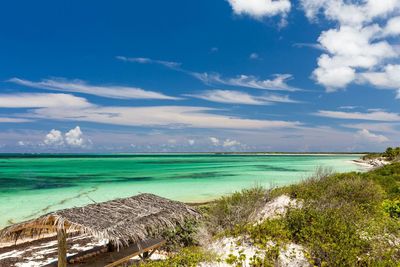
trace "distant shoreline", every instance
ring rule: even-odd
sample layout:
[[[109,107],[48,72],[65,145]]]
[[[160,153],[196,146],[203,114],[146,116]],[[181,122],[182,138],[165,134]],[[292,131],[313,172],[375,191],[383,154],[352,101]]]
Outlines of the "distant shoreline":
[[[96,153],[0,153],[0,157],[9,157],[13,158],[24,157],[115,157],[144,156],[171,156],[188,155],[186,156],[195,155],[209,155],[221,156],[225,155],[252,156],[315,156],[325,156],[350,155],[362,156],[368,154],[367,152],[304,152],[167,152],[150,152],[148,153],[142,152],[140,153],[112,153],[108,154]]]

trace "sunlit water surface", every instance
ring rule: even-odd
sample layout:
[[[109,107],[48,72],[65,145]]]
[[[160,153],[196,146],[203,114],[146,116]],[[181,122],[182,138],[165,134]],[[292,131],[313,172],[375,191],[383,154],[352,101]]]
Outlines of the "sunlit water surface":
[[[294,183],[309,176],[320,166],[329,167],[338,172],[355,171],[362,171],[361,167],[354,164],[352,160],[359,158],[359,155],[216,155],[208,154],[178,155],[88,155],[40,156],[0,155],[0,228],[8,224],[33,218],[54,210],[104,201],[120,197],[127,197],[143,192],[148,192],[176,200],[191,202],[206,201],[231,192],[256,185],[268,187]]]

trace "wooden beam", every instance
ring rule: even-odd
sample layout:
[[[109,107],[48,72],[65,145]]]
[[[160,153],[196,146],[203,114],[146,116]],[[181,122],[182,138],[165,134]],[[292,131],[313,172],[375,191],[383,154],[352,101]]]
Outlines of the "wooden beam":
[[[66,239],[67,235],[65,230],[64,229],[60,229],[57,231],[58,249],[58,267],[67,267],[67,241]]]
[[[139,255],[143,254],[145,252],[152,250],[154,250],[164,245],[166,242],[167,241],[163,240],[159,242],[150,246],[146,247],[143,249],[138,249],[140,250],[132,254],[122,258],[116,261],[106,265],[103,267],[113,267],[118,266],[128,261],[132,258]]]

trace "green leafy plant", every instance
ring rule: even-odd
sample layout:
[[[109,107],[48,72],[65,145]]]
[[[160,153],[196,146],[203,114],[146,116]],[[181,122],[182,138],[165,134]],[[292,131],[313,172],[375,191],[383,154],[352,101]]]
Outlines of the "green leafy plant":
[[[398,199],[394,200],[384,200],[382,204],[383,208],[383,210],[393,218],[400,218],[400,200]]]
[[[148,261],[141,264],[139,266],[148,267],[193,267],[197,266],[200,262],[210,262],[219,261],[216,255],[199,247],[188,247],[182,249],[177,253],[173,256],[165,260],[155,261]]]

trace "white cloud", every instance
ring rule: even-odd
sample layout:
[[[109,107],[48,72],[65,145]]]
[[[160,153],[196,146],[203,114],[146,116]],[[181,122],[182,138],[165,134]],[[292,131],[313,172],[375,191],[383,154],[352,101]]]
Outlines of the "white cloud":
[[[195,144],[195,140],[193,139],[189,139],[188,142],[190,146],[191,144],[191,146]]]
[[[307,16],[310,20],[315,20],[321,12],[327,19],[338,22],[343,25],[347,25],[358,26],[370,22],[374,19],[380,17],[385,17],[390,14],[399,9],[400,0],[373,0],[353,1],[335,0],[337,1],[327,0],[301,0],[301,4]]]
[[[17,78],[13,78],[8,80],[10,82],[29,87],[43,89],[67,92],[73,92],[93,95],[110,98],[121,99],[150,99],[173,100],[177,100],[181,98],[169,96],[158,92],[151,91],[147,91],[140,88],[133,87],[119,86],[102,86],[90,85],[85,82],[81,80],[52,79],[44,79],[39,82],[35,82],[21,79]]]
[[[276,74],[273,79],[261,80],[254,76],[240,75],[234,78],[226,78],[217,73],[203,73],[191,72],[190,74],[194,77],[200,80],[206,84],[220,84],[234,86],[245,87],[249,88],[270,90],[285,91],[299,91],[300,89],[287,85],[287,81],[292,80],[292,75],[288,74]]]
[[[18,141],[17,144],[19,146],[24,146],[27,144],[23,141]]]
[[[91,140],[84,137],[83,133],[78,125],[75,128],[71,129],[64,134],[60,131],[55,129],[52,129],[45,137],[43,141],[43,144],[50,147],[58,147],[56,148],[67,146],[67,147],[76,148],[86,148],[88,144],[89,145],[91,144]]]
[[[30,122],[33,120],[27,119],[18,118],[4,117],[0,117],[0,123],[19,123]]]
[[[352,110],[358,108],[358,106],[352,106],[346,105],[348,106],[342,106],[338,107],[339,109]]]
[[[75,147],[81,147],[85,146],[85,142],[83,136],[83,134],[79,126],[76,126],[76,127],[68,131],[65,135],[65,142],[69,145]]]
[[[333,29],[323,32],[320,36],[318,40],[328,53],[320,56],[318,60],[318,67],[313,74],[316,81],[326,87],[331,91],[346,87],[347,85],[355,80],[357,71],[361,69],[370,69],[383,63],[385,59],[396,57],[397,54],[389,43],[385,41],[373,41],[381,30],[378,25],[361,28],[362,29],[347,26],[343,26],[338,29]]]
[[[220,140],[218,138],[214,137],[210,137],[209,139],[214,146],[216,146],[220,144]]]
[[[225,139],[223,143],[223,147],[231,147],[241,145],[241,143],[239,141],[230,139]]]
[[[233,147],[237,146],[242,145],[239,141],[227,138],[228,139],[222,140],[221,140],[215,137],[209,137],[209,139],[213,146],[221,146],[226,148],[229,147]]]
[[[249,59],[255,60],[260,59],[260,56],[256,53],[252,53],[249,55]]]
[[[286,83],[294,77],[290,74],[274,74],[272,79],[267,79],[263,80],[256,77],[252,75],[239,75],[235,77],[231,78],[223,77],[218,73],[211,73],[203,72],[205,73],[196,72],[184,69],[180,67],[181,63],[169,62],[170,64],[159,63],[165,61],[161,61],[148,58],[134,58],[131,60],[125,57],[117,57],[120,58],[124,58],[124,61],[138,62],[143,63],[155,63],[163,65],[168,67],[174,70],[190,75],[206,84],[211,85],[216,85],[220,84],[232,86],[246,87],[249,88],[270,90],[285,91],[301,91],[301,89],[293,87]],[[174,67],[170,67],[171,63]],[[256,53],[252,56],[255,57]]]
[[[179,68],[181,65],[181,63],[177,62],[169,61],[157,60],[148,58],[140,57],[133,57],[117,56],[116,58],[119,60],[127,62],[131,62],[143,64],[159,64],[169,68]],[[217,51],[213,51],[211,52],[215,52]]]
[[[74,107],[78,108],[83,107],[88,107],[92,105],[84,98],[78,97],[72,95],[66,94],[56,94],[34,93],[22,93],[20,94],[12,94],[6,95],[4,94],[0,95],[0,108],[40,108],[44,107],[49,108],[54,107]]]
[[[64,139],[62,134],[61,131],[53,129],[45,136],[44,142],[43,140],[44,144],[51,146],[60,146],[64,145]]]
[[[360,74],[359,79],[360,82],[367,82],[382,89],[382,88],[395,89],[400,89],[400,65],[395,65],[389,64],[384,67],[383,71],[377,72],[367,72]]]
[[[21,107],[32,108],[25,113],[9,114],[22,119],[46,119],[95,122],[99,123],[132,126],[163,127],[175,127],[230,129],[257,129],[298,127],[300,123],[296,121],[288,121],[249,119],[226,115],[213,114],[217,109],[205,107],[183,106],[156,106],[136,107],[114,106],[100,106],[89,103],[85,99],[63,94],[41,94],[26,94],[0,95],[0,107],[19,108]]]
[[[225,115],[219,115],[210,113],[215,109],[203,107],[179,106],[164,106],[142,107],[108,107],[94,106],[89,108],[74,109],[54,108],[42,108],[33,110],[24,116],[31,118],[37,118],[61,120],[76,121],[85,121],[109,124],[132,126],[180,128],[184,127],[195,128],[235,129],[257,129],[297,127],[301,123],[297,122],[287,121],[248,119]]]
[[[326,87],[328,91],[334,91],[344,88],[355,81],[369,82],[369,79],[358,79],[359,75],[363,76],[365,72],[371,73],[384,68],[388,60],[398,59],[399,55],[388,37],[398,35],[400,31],[397,26],[400,25],[400,19],[394,17],[400,10],[400,0],[380,0],[348,1],[340,0],[336,1],[326,0],[301,0],[302,6],[308,18],[315,21],[320,13],[328,20],[337,22],[338,27],[322,32],[318,39],[318,41],[325,53],[320,56],[318,60],[318,67],[314,70],[313,75],[314,79],[320,84]]]
[[[248,15],[256,19],[260,19],[264,17],[269,17],[273,16],[278,15],[285,17],[291,8],[291,4],[289,0],[228,0],[235,14],[242,15]]]
[[[386,137],[387,136],[375,134],[371,132],[366,129],[362,129],[356,133],[356,137],[367,141],[370,142],[376,142],[380,143],[387,142],[390,140]]]
[[[369,131],[386,133],[397,134],[398,134],[398,130],[396,128],[400,126],[400,123],[392,122],[386,123],[388,122],[367,122],[365,123],[356,123],[342,124],[341,126],[352,129],[357,129],[361,130],[366,129]]]
[[[386,26],[384,29],[384,35],[391,36],[393,36],[400,35],[400,16],[399,16],[391,18],[389,21],[388,21]]]
[[[314,114],[318,116],[325,117],[343,119],[363,120],[378,121],[400,121],[400,115],[396,113],[385,112],[383,111],[375,111],[366,113],[356,112],[331,111],[327,110],[321,110]]]
[[[189,95],[190,96],[202,99],[209,101],[223,103],[245,104],[252,105],[259,105],[268,104],[269,102],[263,100],[259,97],[253,96],[244,92],[227,90],[209,90],[199,94]]]

